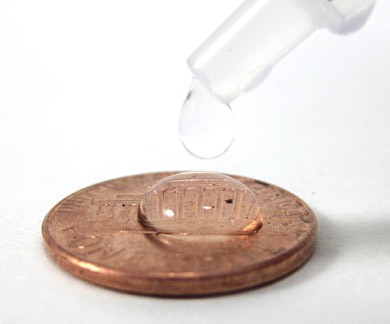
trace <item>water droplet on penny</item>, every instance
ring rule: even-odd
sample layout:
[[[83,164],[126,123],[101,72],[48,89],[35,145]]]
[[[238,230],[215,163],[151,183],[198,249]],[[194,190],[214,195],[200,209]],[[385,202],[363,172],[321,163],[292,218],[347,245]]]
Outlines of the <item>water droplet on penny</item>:
[[[185,172],[168,177],[158,182],[145,193],[141,201],[138,217],[139,222],[145,227],[152,229],[159,233],[189,235],[248,235],[253,234],[262,226],[262,217],[260,211],[260,205],[254,193],[242,183],[228,176],[216,173],[200,172]]]

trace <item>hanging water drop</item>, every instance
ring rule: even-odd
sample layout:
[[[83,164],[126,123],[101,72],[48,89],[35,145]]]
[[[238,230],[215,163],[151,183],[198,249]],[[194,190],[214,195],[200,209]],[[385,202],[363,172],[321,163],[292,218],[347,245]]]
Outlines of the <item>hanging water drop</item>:
[[[189,92],[182,108],[179,123],[179,132],[182,143],[188,152],[197,157],[203,159],[209,159],[218,157],[225,153],[232,144],[234,136],[234,116],[230,106],[220,100],[198,80],[194,79]]]

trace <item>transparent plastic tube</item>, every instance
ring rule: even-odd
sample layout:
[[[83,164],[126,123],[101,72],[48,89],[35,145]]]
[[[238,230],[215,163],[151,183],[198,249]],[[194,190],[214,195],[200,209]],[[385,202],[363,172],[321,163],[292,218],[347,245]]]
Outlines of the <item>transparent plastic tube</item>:
[[[229,103],[242,93],[253,88],[265,79],[273,65],[310,34],[318,28],[325,27],[336,33],[344,33],[356,30],[364,24],[376,0],[246,0],[188,59],[188,64],[194,75],[198,79],[216,96],[225,103]]]
[[[374,6],[375,0],[246,0],[191,56],[188,61],[190,67],[194,74],[195,79],[183,105],[179,125],[179,131],[182,142],[186,149],[195,156],[206,159],[220,156],[227,151],[234,139],[234,116],[229,104],[242,93],[253,88],[264,80],[274,65],[293,48],[314,31],[319,28],[325,27],[336,33],[346,33],[359,29],[365,22]]]

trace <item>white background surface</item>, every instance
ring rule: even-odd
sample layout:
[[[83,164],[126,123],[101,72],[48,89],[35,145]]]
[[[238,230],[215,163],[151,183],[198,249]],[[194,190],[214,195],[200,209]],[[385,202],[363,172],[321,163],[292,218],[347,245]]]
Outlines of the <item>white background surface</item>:
[[[241,1],[237,0],[95,1],[42,1],[3,0],[0,5],[0,323],[283,323],[390,323],[390,64],[390,1],[380,1],[364,30],[347,37],[336,36],[324,31],[315,33],[280,63],[261,87],[241,97],[234,105],[238,130],[235,143],[229,152],[217,160],[203,161],[193,158],[181,146],[177,133],[177,118],[190,78],[185,59]],[[219,297],[195,299],[167,299],[137,296],[108,290],[79,280],[61,270],[49,260],[44,251],[40,228],[44,216],[53,205],[65,196],[88,185],[115,177],[152,171],[191,170],[214,170],[253,177],[282,186],[303,198],[316,212],[319,222],[318,244],[314,255],[304,268],[288,277],[271,285],[241,293]]]

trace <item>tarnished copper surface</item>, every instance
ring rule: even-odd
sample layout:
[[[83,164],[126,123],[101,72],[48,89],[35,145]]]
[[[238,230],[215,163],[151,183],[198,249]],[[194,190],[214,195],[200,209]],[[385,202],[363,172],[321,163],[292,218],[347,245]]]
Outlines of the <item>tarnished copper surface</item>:
[[[188,296],[224,293],[256,286],[283,276],[300,266],[309,258],[313,249],[316,229],[315,216],[305,203],[292,194],[280,188],[249,178],[234,176],[243,186],[231,182],[227,179],[207,176],[205,181],[199,179],[187,185],[174,178],[155,188],[157,182],[176,173],[172,172],[136,175],[112,180],[91,186],[75,193],[64,199],[49,212],[43,223],[42,230],[49,252],[59,265],[71,273],[84,279],[105,286],[135,293],[172,296]],[[158,215],[167,211],[167,219]],[[141,201],[146,205],[140,208]],[[261,207],[258,214],[257,204]]]

